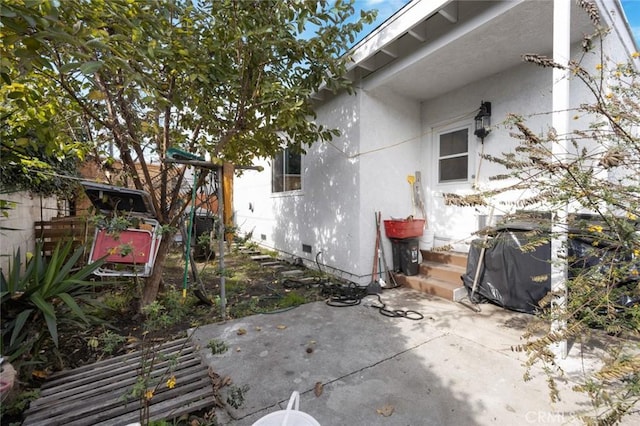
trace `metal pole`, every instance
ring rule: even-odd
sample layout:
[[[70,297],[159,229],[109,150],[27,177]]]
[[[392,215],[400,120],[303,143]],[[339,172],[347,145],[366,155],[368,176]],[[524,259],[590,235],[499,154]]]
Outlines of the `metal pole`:
[[[188,269],[190,264],[191,254],[190,256],[191,246],[191,236],[193,231],[193,227],[195,212],[196,187],[198,178],[198,173],[194,168],[194,175],[191,198],[191,207],[189,223],[189,227],[187,231],[186,239],[185,252],[185,265],[183,277],[183,298],[186,298],[188,277]]]
[[[163,161],[170,164],[182,164],[191,165],[197,168],[217,171],[218,185],[218,189],[217,193],[218,199],[218,213],[219,221],[218,225],[219,241],[219,253],[220,283],[220,297],[222,320],[226,320],[226,303],[225,274],[224,270],[225,266],[224,259],[224,239],[225,229],[223,208],[224,210],[223,191],[223,167],[218,164],[198,159],[184,158],[183,157],[192,155],[186,152],[178,152],[179,158],[165,158]],[[260,166],[235,166],[236,169],[249,170],[256,170],[261,171],[264,169]],[[185,282],[186,280],[187,272],[185,268]]]
[[[552,143],[552,154],[556,161],[565,161],[568,149],[570,91],[570,72],[567,65],[570,57],[570,26],[571,4],[570,0],[556,0],[552,3],[554,8],[553,27],[553,54],[554,62],[567,66],[565,69],[553,68],[552,105],[552,126],[556,131],[559,141]],[[551,332],[562,332],[566,327],[564,316],[566,309],[567,288],[566,283],[568,276],[566,255],[567,251],[568,211],[568,204],[564,202],[552,216],[551,265],[551,290],[555,295],[552,304],[553,314],[551,328]],[[567,341],[563,340],[552,345],[551,349],[557,357],[567,358]]]
[[[224,267],[225,269],[224,254],[225,249],[224,240],[225,231],[224,216],[224,207],[222,181],[223,183],[223,172],[222,167],[217,168],[218,186],[217,190],[218,204],[218,231],[219,253],[220,287],[220,303],[222,320],[226,321],[226,291],[225,286],[226,284]]]

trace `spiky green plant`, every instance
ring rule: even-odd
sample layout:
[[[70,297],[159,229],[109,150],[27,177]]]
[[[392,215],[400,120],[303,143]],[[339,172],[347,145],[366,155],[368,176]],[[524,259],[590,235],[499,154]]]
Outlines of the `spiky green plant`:
[[[75,267],[83,253],[83,246],[73,250],[72,243],[60,244],[54,249],[50,258],[43,256],[40,244],[33,255],[27,254],[23,260],[20,250],[15,253],[7,276],[0,272],[0,305],[2,312],[2,332],[0,336],[0,352],[8,359],[12,361],[29,352],[44,339],[49,338],[58,347],[58,325],[62,320],[88,324],[89,319],[83,310],[82,304],[90,299],[90,291],[96,283],[86,279],[104,262],[100,260],[80,268]]]

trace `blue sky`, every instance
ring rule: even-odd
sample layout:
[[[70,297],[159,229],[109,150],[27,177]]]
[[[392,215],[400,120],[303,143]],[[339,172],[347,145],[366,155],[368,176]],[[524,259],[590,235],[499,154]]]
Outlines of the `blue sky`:
[[[622,0],[621,2],[630,25],[632,31],[635,37],[636,41],[636,47],[640,50],[640,0]]]
[[[355,6],[357,10],[363,9],[366,10],[378,9],[378,14],[377,19],[371,26],[364,29],[359,38],[364,37],[372,30],[383,22],[410,0],[355,0]],[[636,40],[636,47],[640,50],[640,0],[622,0],[621,2],[633,33]]]

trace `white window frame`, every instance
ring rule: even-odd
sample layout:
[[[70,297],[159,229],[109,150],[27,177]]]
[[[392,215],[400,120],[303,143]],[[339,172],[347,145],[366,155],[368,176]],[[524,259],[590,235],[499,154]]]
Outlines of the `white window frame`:
[[[274,182],[276,177],[274,176],[276,172],[275,168],[276,162],[276,158],[274,157],[271,158],[271,166],[272,170],[271,183],[271,194],[274,195],[291,194],[289,193],[301,192],[303,183],[302,181],[303,159],[303,154],[298,154],[300,157],[300,170],[299,174],[295,174],[287,173],[286,167],[287,163],[286,161],[282,161],[282,165],[283,169],[279,177],[279,178],[283,180],[282,185],[283,190],[276,192]],[[285,189],[287,177],[294,177],[298,175],[299,183],[299,187],[292,189]],[[285,154],[290,148],[284,147],[277,155],[281,156]]]
[[[435,181],[438,186],[450,186],[463,183],[468,183],[473,182],[475,170],[475,156],[476,154],[473,131],[473,123],[466,122],[464,123],[459,123],[445,127],[438,128],[434,130],[434,141]],[[467,130],[467,149],[466,153],[467,159],[467,174],[466,178],[442,181],[440,179],[440,162],[444,159],[461,157],[465,154],[455,154],[444,156],[440,156],[440,144],[441,136],[446,134],[458,132],[462,130]]]

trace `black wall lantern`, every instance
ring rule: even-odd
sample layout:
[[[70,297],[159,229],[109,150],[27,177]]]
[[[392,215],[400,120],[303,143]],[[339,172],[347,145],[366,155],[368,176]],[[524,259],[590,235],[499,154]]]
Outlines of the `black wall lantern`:
[[[480,138],[483,143],[484,139],[490,132],[489,126],[490,128],[491,107],[491,103],[482,101],[481,106],[478,113],[475,117],[475,128],[474,135]]]

